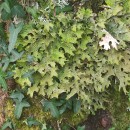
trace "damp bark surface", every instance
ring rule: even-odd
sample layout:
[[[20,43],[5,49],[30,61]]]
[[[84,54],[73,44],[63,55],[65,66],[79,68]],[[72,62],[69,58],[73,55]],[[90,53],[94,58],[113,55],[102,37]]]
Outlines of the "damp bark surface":
[[[107,110],[99,109],[101,110],[97,110],[95,113],[95,115],[90,114],[87,119],[88,120],[86,120],[82,123],[81,124],[81,125],[85,125],[85,130],[109,130],[111,128],[112,124],[112,118],[110,112]]]

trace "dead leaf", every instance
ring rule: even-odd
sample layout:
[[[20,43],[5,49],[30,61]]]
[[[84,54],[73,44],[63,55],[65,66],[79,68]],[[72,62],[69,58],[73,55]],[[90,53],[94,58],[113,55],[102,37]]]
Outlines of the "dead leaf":
[[[105,36],[103,37],[102,38],[100,42],[99,41],[99,46],[103,46],[103,49],[108,50],[112,48],[110,47],[115,48],[117,51],[117,44],[119,44],[119,42],[108,32],[104,29],[103,32],[105,32]],[[111,43],[111,46],[110,45]]]

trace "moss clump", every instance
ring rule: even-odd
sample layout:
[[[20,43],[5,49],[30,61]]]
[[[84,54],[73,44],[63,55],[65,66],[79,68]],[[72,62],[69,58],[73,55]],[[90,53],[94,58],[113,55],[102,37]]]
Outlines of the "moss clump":
[[[18,120],[16,119],[14,115],[14,111],[15,105],[12,100],[8,99],[6,103],[5,112],[6,119],[10,118],[14,124],[15,124],[17,129],[22,130],[39,130],[41,129],[40,126],[33,126],[31,127],[27,126],[25,122],[24,121],[29,117],[33,117],[38,121],[42,123],[46,123],[53,127],[55,129],[53,130],[57,130],[57,123],[58,121],[62,129],[65,125],[68,125],[70,127],[76,126],[77,125],[83,121],[85,119],[87,119],[87,115],[89,114],[83,113],[75,114],[71,112],[68,112],[64,113],[61,117],[57,119],[53,118],[49,112],[45,112],[42,108],[40,101],[41,100],[40,98],[35,96],[33,99],[28,98],[28,99],[30,103],[31,107],[27,108],[23,110],[22,117]],[[107,108],[110,112],[113,118],[113,126],[115,129],[116,130],[126,130],[128,127],[130,123],[130,112],[128,111],[127,110],[128,104],[130,104],[129,100],[128,102],[128,97],[122,92],[121,92],[114,90],[110,90],[110,94],[108,98],[108,102],[106,106]]]
[[[44,121],[47,120],[48,120],[52,118],[50,114],[47,112],[45,112],[43,111],[39,101],[38,101],[34,98],[35,99],[30,99],[33,104],[29,103],[31,104],[31,107],[27,108],[24,109],[22,115],[20,119],[16,119],[14,113],[15,105],[12,100],[8,99],[6,105],[5,109],[5,113],[6,119],[10,118],[15,125],[17,129],[22,130],[35,130],[33,129],[37,130],[40,130],[40,127],[38,126],[28,127],[24,121],[29,117],[31,116],[35,118],[38,121],[42,123],[46,122]]]
[[[25,120],[29,117],[33,117],[38,121],[41,123],[47,123],[48,126],[52,126],[54,130],[57,130],[57,125],[58,125],[57,123],[58,121],[61,127],[66,125],[66,124],[70,126],[70,127],[75,126],[80,123],[82,119],[83,120],[86,117],[85,114],[81,113],[77,114],[73,114],[75,113],[69,111],[65,113],[60,117],[57,119],[52,117],[50,113],[51,112],[45,112],[41,105],[40,101],[41,101],[40,97],[35,96],[32,100],[32,98],[28,98],[28,100],[31,106],[28,108],[23,109],[22,115],[20,119],[16,119],[14,113],[15,108],[15,104],[14,104],[13,100],[9,99],[7,100],[5,109],[5,113],[6,119],[11,119],[14,124],[15,125],[17,129],[22,130],[40,130],[41,128],[41,126],[34,126],[30,127],[26,125]]]
[[[127,96],[122,92],[117,91],[113,90],[114,91],[110,90],[112,91],[110,95],[108,104],[107,105],[108,110],[110,111],[113,117],[113,126],[115,129],[116,130],[126,130],[128,127],[130,123],[130,111],[127,111],[127,109],[129,102]]]

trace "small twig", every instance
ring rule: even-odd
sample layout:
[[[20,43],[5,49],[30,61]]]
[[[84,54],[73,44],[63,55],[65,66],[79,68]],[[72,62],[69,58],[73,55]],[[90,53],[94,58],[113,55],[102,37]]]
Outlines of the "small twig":
[[[58,130],[61,130],[59,121],[57,121],[57,126]]]
[[[68,123],[69,126],[75,130],[76,130],[76,128],[72,126],[72,125]]]

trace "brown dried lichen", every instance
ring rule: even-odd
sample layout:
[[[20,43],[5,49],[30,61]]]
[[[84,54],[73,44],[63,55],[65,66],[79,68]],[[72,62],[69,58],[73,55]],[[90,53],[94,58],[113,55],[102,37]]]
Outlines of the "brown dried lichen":
[[[0,113],[0,128],[2,126],[5,121],[5,118],[4,113]]]
[[[1,127],[5,120],[4,112],[4,108],[6,99],[8,96],[7,92],[2,91],[2,89],[0,89],[0,127]]]
[[[16,83],[14,79],[12,78],[8,78],[10,79],[6,79],[6,82],[8,86],[9,90],[14,90],[16,87]]]

